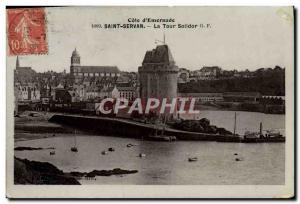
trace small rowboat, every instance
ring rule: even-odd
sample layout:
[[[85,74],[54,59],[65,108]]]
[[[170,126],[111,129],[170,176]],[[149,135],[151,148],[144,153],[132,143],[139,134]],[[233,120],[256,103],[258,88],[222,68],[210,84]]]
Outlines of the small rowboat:
[[[189,163],[190,162],[194,162],[198,160],[198,158],[196,157],[191,157],[193,158],[188,158]]]

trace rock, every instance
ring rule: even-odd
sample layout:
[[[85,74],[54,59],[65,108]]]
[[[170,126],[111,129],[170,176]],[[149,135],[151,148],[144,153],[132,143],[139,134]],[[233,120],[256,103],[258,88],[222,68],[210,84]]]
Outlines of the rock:
[[[136,170],[125,170],[118,168],[116,168],[112,170],[94,170],[86,174],[87,177],[104,176],[118,175],[123,174],[131,174],[139,172]]]
[[[60,185],[80,185],[80,184],[76,179],[72,177],[66,176],[63,172],[53,165],[47,162],[44,162],[30,161],[26,159],[20,159],[15,157],[14,160],[14,183],[17,184],[37,184]]]
[[[223,128],[219,128],[213,125],[210,125],[210,121],[206,118],[202,118],[201,120],[184,120],[176,121],[173,125],[174,128],[176,129],[193,132],[205,133],[214,134],[227,135],[231,135],[233,134],[229,131]]]
[[[88,173],[84,172],[71,172],[69,173],[71,176],[78,177],[82,177],[86,175]]]
[[[125,170],[118,168],[116,168],[112,170],[94,170],[90,172],[75,172],[65,173],[68,175],[76,177],[93,178],[97,176],[107,176],[116,175],[131,174],[139,172],[136,170]]]
[[[217,132],[222,135],[232,135],[232,132],[229,131],[224,128],[217,128]]]
[[[216,134],[217,132],[217,127],[215,126],[207,126],[207,129],[206,129],[208,133]]]
[[[206,127],[210,125],[210,121],[206,118],[203,118],[199,120],[199,123],[202,125],[200,126]]]

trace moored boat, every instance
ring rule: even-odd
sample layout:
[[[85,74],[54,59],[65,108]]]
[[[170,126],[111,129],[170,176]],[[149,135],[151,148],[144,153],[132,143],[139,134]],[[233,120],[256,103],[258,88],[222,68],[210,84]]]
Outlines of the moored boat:
[[[146,139],[152,141],[168,141],[166,142],[176,141],[176,136],[163,136],[159,135],[161,136],[149,136],[144,139]]]
[[[190,157],[192,158],[188,158],[189,163],[190,162],[193,162],[198,161],[198,158],[196,157]]]
[[[75,146],[71,147],[71,151],[74,152],[78,152],[77,144],[76,135],[76,128],[75,131],[74,141],[74,145]]]
[[[285,142],[285,138],[279,131],[269,130],[264,131],[267,133],[263,134],[262,125],[262,123],[260,123],[260,132],[246,132],[242,141],[244,143],[266,143]]]
[[[108,154],[108,152],[106,151],[102,151],[101,154],[104,155]]]

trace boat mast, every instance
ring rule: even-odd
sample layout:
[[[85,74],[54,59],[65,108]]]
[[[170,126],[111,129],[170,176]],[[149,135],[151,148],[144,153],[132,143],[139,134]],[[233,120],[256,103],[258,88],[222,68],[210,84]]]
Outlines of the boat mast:
[[[262,126],[262,122],[260,122],[260,136],[262,136],[262,131],[263,127]]]
[[[158,118],[155,123],[156,123],[155,128],[155,136],[157,136],[158,132],[158,124],[160,116],[159,114]]]
[[[75,131],[75,137],[74,141],[75,145],[73,146],[76,147],[77,146],[76,135],[76,128]]]
[[[163,124],[163,130],[162,128],[161,136],[165,135],[164,134],[166,121],[167,117],[165,116]]]
[[[233,136],[235,136],[236,132],[236,113],[235,111],[234,124],[234,132]]]

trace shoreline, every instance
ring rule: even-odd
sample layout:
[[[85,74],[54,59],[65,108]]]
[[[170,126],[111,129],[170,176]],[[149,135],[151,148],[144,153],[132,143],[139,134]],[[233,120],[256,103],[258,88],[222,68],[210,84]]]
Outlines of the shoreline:
[[[146,124],[132,120],[121,118],[114,118],[94,116],[77,115],[57,113],[34,112],[35,117],[30,117],[31,112],[26,112],[28,113],[15,118],[15,131],[14,138],[15,142],[22,141],[40,139],[55,137],[62,135],[66,136],[70,133],[70,137],[75,134],[75,128],[77,133],[82,131],[85,134],[111,136],[133,138],[147,139],[147,136],[153,135],[155,132],[155,124]],[[236,142],[241,141],[240,135],[235,136],[231,135],[217,134],[205,132],[196,132],[184,130],[172,127],[165,127],[165,136],[176,136],[178,140],[203,141]],[[225,129],[214,126],[218,129]],[[159,127],[158,134],[161,130]],[[49,117],[45,117],[46,114]],[[70,119],[70,121],[66,120]]]
[[[15,122],[14,127],[14,140],[17,141],[22,141],[40,139],[53,137],[57,135],[58,134],[70,134],[74,133],[73,129],[58,124],[50,123],[48,120],[56,113],[41,112],[29,111],[25,111],[25,112],[17,117],[14,117]],[[33,117],[29,115],[34,114]]]
[[[81,185],[80,180],[83,179],[92,180],[96,180],[96,176],[106,176],[104,177],[115,175],[134,174],[140,172],[137,170],[127,170],[119,168],[115,168],[110,170],[97,170],[95,169],[89,172],[81,172],[77,171],[65,172],[59,169],[54,165],[48,162],[33,161],[26,159],[21,159],[14,156],[14,166],[15,164],[14,173],[14,183],[24,185]],[[37,151],[35,149],[30,151]]]
[[[211,103],[213,104],[197,104],[196,103],[195,108],[201,112],[201,110],[210,111],[239,111],[255,113],[269,114],[272,115],[276,114],[281,115],[285,115],[285,111],[281,110],[282,109],[278,110],[279,107],[283,108],[281,107],[283,106],[272,106],[275,107],[275,110],[268,111],[264,111],[264,109],[263,107],[258,105],[253,108],[243,108],[239,106],[243,103],[239,103],[236,104],[232,103],[228,103],[226,106],[229,104],[229,107],[225,107],[224,105],[227,103],[223,103],[223,107],[222,104],[215,104]]]

